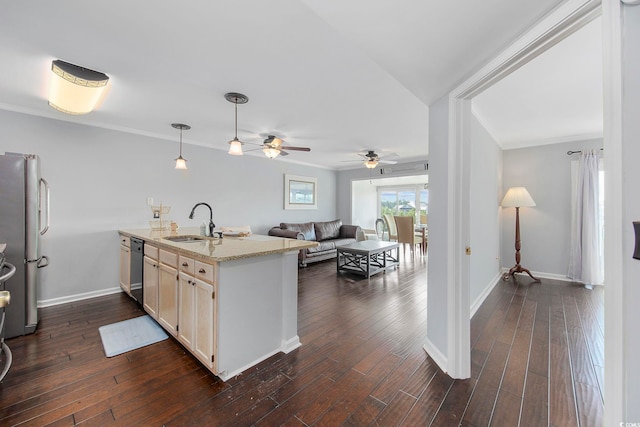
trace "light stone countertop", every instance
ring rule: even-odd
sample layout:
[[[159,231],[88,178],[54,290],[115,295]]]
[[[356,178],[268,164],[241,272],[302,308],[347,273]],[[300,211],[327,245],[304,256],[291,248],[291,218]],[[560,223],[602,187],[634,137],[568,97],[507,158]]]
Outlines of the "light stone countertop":
[[[301,249],[317,246],[318,242],[252,234],[246,237],[239,237],[225,236],[221,239],[217,238],[202,237],[206,240],[191,242],[175,242],[165,239],[165,237],[178,236],[199,236],[199,228],[180,228],[174,232],[167,230],[135,229],[122,229],[117,231],[121,234],[128,237],[136,237],[162,249],[167,249],[184,255],[203,260],[221,262],[292,251],[297,251]]]

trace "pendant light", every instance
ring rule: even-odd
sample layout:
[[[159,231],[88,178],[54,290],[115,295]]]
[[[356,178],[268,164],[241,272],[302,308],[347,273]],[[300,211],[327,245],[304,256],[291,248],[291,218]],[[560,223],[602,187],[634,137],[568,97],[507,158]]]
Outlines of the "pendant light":
[[[174,123],[170,126],[177,129],[180,129],[180,140],[179,157],[175,159],[176,164],[175,165],[175,169],[185,170],[188,169],[186,164],[186,160],[182,156],[182,134],[183,130],[187,130],[191,129],[191,126],[184,124],[178,123]]]
[[[235,104],[235,135],[234,139],[228,142],[230,146],[228,154],[233,155],[243,155],[242,146],[244,143],[238,139],[237,134],[237,104],[244,104],[248,102],[248,97],[242,94],[230,92],[225,94],[224,96],[226,100]]]

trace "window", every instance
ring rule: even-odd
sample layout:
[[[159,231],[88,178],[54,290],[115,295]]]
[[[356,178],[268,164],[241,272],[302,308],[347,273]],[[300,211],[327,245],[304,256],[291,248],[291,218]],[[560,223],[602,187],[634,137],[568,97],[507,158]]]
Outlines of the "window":
[[[414,216],[416,223],[420,223],[421,219],[420,215],[426,215],[428,212],[428,188],[424,185],[417,185],[413,186],[378,187],[379,213],[379,218],[386,214],[401,216]]]

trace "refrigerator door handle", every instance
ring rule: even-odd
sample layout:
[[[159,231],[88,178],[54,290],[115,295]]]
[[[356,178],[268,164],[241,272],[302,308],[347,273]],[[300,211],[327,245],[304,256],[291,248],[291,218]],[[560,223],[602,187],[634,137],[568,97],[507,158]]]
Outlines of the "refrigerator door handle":
[[[45,192],[46,218],[46,223],[44,227],[40,232],[40,235],[44,235],[47,231],[49,229],[50,221],[50,191],[48,182],[43,178],[41,178],[41,184],[44,186]]]
[[[37,268],[41,268],[45,267],[49,265],[49,258],[46,256],[44,255],[43,254],[37,262]]]

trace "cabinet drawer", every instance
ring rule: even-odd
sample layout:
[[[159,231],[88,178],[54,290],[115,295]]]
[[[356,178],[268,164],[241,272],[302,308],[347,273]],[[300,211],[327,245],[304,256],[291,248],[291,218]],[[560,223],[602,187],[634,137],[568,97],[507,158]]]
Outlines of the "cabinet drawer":
[[[194,259],[180,255],[179,260],[179,267],[180,271],[182,271],[192,276],[194,276],[195,272],[195,263]]]
[[[145,244],[144,247],[144,255],[156,260],[158,259],[158,255],[159,249],[156,247]]]
[[[178,267],[178,255],[175,253],[166,251],[161,249],[160,251],[159,249],[159,258],[160,262],[173,267],[176,268]]]
[[[203,263],[195,260],[195,277],[209,282],[214,283],[215,270],[215,266],[210,264]]]
[[[120,235],[120,239],[121,245],[122,245],[128,248],[130,247],[130,238],[122,235]]]

